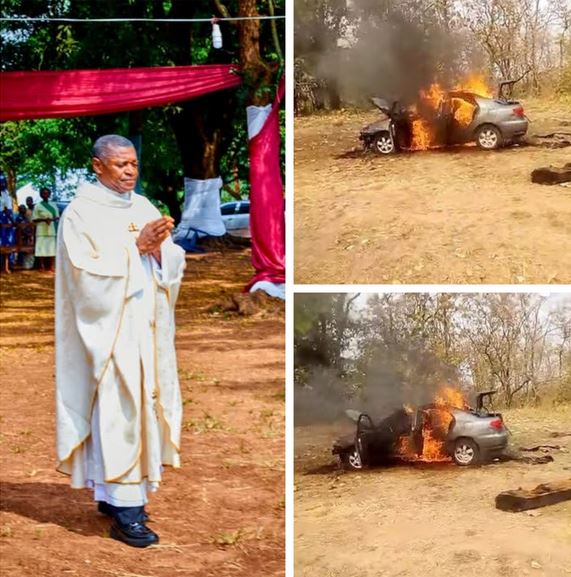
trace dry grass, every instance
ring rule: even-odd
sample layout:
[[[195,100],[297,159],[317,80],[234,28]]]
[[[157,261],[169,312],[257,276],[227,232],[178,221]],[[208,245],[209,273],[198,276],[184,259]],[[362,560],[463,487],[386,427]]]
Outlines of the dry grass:
[[[536,167],[567,162],[570,149],[512,148],[490,153],[469,147],[400,155],[383,158],[354,151],[359,147],[358,134],[363,125],[377,118],[377,112],[344,111],[340,113],[295,119],[295,280],[299,283],[440,283],[444,284],[563,283],[571,281],[571,190],[563,187],[548,187],[531,184],[529,174]],[[571,120],[571,114],[562,102],[533,100],[524,104],[533,122],[529,133],[550,131]]]

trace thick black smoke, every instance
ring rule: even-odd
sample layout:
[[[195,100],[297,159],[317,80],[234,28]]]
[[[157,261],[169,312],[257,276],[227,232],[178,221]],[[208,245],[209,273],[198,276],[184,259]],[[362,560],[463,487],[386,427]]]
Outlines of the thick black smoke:
[[[402,345],[391,348],[381,348],[372,356],[359,379],[352,378],[350,368],[346,377],[340,379],[332,368],[317,367],[310,369],[306,386],[295,386],[294,402],[295,426],[337,421],[349,408],[366,412],[376,420],[384,417],[405,404],[415,406],[431,402],[437,390],[443,386],[458,386],[460,379],[456,368],[445,364],[428,351],[412,346],[404,349]]]
[[[357,0],[353,5],[354,24],[346,30],[336,49],[330,46],[312,57],[315,67],[314,74],[328,83],[338,86],[343,102],[363,102],[372,96],[381,96],[390,101],[398,100],[404,104],[416,102],[419,91],[436,81],[445,87],[452,87],[461,76],[483,64],[482,57],[462,32],[453,29],[441,18],[421,8],[429,2],[406,0],[399,2],[373,2],[363,10],[363,0]]]

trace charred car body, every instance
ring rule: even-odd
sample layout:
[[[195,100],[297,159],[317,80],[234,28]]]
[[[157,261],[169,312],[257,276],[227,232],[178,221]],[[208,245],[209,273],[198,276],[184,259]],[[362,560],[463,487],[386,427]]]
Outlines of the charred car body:
[[[519,102],[503,98],[486,98],[467,91],[451,91],[444,94],[434,110],[430,110],[428,114],[420,114],[414,109],[401,107],[397,101],[391,104],[381,98],[373,98],[372,101],[383,114],[381,119],[363,128],[359,137],[365,147],[383,155],[390,154],[400,150],[414,150],[414,122],[427,122],[431,127],[432,131],[431,147],[460,145],[475,142],[481,149],[492,150],[511,143],[515,143],[525,135],[528,129],[528,122],[522,106]]]
[[[459,466],[475,465],[492,459],[500,455],[508,444],[508,433],[500,413],[491,412],[484,407],[484,399],[493,395],[493,390],[478,394],[475,409],[467,407],[463,409],[433,404],[423,405],[415,410],[399,409],[377,423],[366,413],[350,410],[345,413],[357,424],[355,434],[342,437],[335,441],[332,453],[338,455],[343,467],[350,469],[361,469],[365,466],[389,461],[395,459],[422,458],[427,440],[427,431],[429,431],[430,439],[438,443],[439,448]]]

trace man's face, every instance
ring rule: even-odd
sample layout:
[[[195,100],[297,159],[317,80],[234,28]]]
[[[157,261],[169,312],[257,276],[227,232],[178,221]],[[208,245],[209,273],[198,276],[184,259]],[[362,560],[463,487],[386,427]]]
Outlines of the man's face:
[[[34,206],[33,198],[31,197],[27,197],[26,200],[26,204],[29,208],[33,208]]]
[[[48,200],[50,196],[50,191],[46,189],[44,189],[40,191],[40,196],[44,201],[48,201]]]
[[[138,162],[136,152],[134,147],[108,147],[104,158],[95,157],[92,159],[93,169],[101,183],[108,188],[119,193],[126,193],[132,191],[135,187],[138,175]]]

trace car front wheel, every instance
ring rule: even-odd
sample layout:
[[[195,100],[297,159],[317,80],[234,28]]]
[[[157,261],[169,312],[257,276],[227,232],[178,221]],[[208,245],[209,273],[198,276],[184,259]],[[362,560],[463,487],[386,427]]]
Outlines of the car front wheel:
[[[503,143],[503,139],[500,130],[492,125],[484,125],[477,130],[476,137],[476,141],[479,147],[485,150],[494,150],[500,148]]]
[[[387,130],[376,135],[373,140],[373,148],[377,154],[386,155],[391,154],[395,152],[395,145],[391,135]]]
[[[477,464],[479,460],[479,455],[480,453],[478,445],[471,439],[467,438],[460,438],[455,442],[452,456],[456,464],[460,466],[467,466]]]
[[[340,454],[341,463],[345,469],[359,470],[363,470],[363,464],[360,452],[355,444],[349,451]]]

